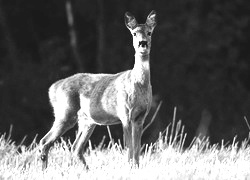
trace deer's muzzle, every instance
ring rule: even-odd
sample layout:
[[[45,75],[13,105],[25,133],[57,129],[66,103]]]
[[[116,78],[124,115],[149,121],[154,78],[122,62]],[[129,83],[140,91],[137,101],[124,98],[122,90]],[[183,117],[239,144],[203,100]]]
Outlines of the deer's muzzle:
[[[148,47],[148,45],[147,41],[139,41],[139,46],[137,47],[141,47],[146,48]]]

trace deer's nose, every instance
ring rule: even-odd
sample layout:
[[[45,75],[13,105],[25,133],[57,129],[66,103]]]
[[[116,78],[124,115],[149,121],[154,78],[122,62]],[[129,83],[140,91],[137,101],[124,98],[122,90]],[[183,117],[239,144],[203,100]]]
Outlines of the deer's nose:
[[[139,45],[137,46],[141,47],[146,48],[148,47],[148,45],[147,41],[139,41]]]

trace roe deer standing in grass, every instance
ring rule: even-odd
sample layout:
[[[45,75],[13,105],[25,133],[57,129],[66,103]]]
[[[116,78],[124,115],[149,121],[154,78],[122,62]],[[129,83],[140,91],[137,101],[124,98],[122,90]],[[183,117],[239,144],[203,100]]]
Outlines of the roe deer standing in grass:
[[[51,104],[54,110],[55,121],[51,129],[40,141],[41,151],[41,159],[43,163],[43,169],[47,167],[48,159],[48,152],[53,143],[62,135],[71,128],[78,122],[79,128],[78,133],[72,147],[72,152],[86,165],[83,155],[83,150],[86,143],[90,137],[96,125],[109,125],[122,123],[123,128],[125,145],[129,150],[128,157],[134,164],[139,165],[139,156],[141,145],[141,138],[144,120],[150,110],[152,98],[152,92],[150,80],[150,60],[151,36],[156,24],[156,12],[152,11],[148,16],[145,24],[138,24],[134,16],[128,12],[125,15],[125,24],[130,31],[133,37],[133,44],[135,51],[135,63],[133,69],[115,74],[98,74],[80,73],[54,83],[49,89],[49,96]]]

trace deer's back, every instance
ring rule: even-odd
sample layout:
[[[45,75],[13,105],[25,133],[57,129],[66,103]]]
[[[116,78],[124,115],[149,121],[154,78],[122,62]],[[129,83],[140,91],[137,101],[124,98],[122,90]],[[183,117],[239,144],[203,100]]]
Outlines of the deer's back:
[[[51,102],[58,101],[59,99],[58,95],[60,94],[64,94],[67,96],[78,96],[82,95],[87,98],[90,97],[93,92],[98,84],[103,84],[104,81],[108,83],[109,79],[113,79],[118,76],[119,76],[120,72],[119,74],[97,74],[83,73],[79,73],[64,79],[59,80],[50,86],[49,91],[49,97]]]

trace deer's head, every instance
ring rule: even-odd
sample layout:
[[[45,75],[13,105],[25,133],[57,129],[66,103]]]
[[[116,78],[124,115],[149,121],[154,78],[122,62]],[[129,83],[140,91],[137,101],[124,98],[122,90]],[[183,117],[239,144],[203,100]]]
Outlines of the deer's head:
[[[133,37],[133,45],[135,49],[136,53],[143,54],[141,55],[146,55],[150,53],[151,43],[151,37],[154,29],[157,23],[156,22],[156,12],[153,10],[148,16],[145,24],[138,24],[135,18],[131,13],[127,12],[125,14],[125,23],[127,27],[130,31]]]

